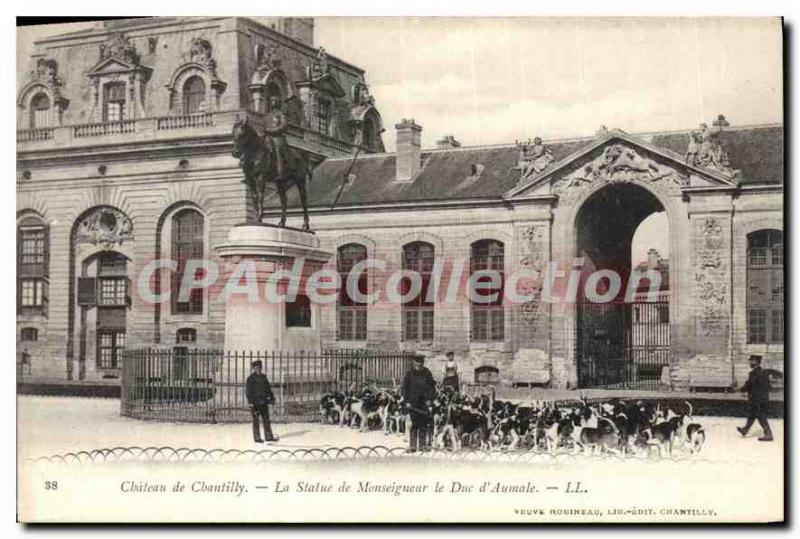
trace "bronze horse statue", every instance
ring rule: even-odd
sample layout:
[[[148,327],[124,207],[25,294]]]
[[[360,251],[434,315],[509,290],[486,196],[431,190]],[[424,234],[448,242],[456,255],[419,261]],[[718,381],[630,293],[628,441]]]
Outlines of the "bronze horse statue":
[[[237,119],[233,128],[233,157],[238,158],[245,177],[243,181],[249,188],[253,207],[253,221],[260,222],[263,214],[265,189],[267,182],[275,182],[281,205],[281,218],[278,226],[285,227],[287,214],[287,192],[294,184],[298,189],[302,205],[304,221],[302,230],[310,230],[307,203],[306,183],[311,179],[312,170],[307,159],[298,151],[292,148],[287,148],[287,161],[282,168],[284,173],[279,176],[278,171],[279,154],[267,138],[258,134],[255,128],[246,117],[242,120]]]

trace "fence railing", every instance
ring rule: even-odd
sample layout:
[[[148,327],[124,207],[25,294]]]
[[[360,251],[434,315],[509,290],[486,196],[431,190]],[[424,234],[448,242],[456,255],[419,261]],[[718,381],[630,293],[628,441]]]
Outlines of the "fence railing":
[[[78,138],[93,137],[131,133],[135,131],[136,127],[136,120],[123,120],[121,121],[94,123],[77,125],[73,127],[73,137]]]
[[[33,142],[53,139],[54,128],[35,128],[33,129],[17,130],[17,142]]]
[[[157,130],[166,130],[205,127],[212,127],[216,124],[214,123],[215,116],[211,113],[196,113],[194,114],[188,114],[163,117],[157,119]]]
[[[245,383],[253,361],[262,360],[263,371],[272,386],[276,401],[273,413],[273,421],[317,421],[319,399],[325,392],[374,386],[385,388],[399,386],[405,373],[411,366],[411,353],[374,353],[358,350],[332,350],[319,353],[310,352],[230,351],[191,349],[176,347],[169,349],[151,348],[124,350],[122,362],[121,415],[130,417],[154,420],[198,422],[239,422],[251,420],[245,393]]]

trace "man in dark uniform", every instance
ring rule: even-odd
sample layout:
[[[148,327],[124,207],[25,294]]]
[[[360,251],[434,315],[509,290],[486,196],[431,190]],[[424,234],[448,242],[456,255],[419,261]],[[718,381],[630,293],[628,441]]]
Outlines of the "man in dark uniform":
[[[415,355],[413,359],[413,367],[406,373],[403,383],[403,396],[406,408],[410,415],[411,424],[410,433],[410,443],[409,452],[415,452],[419,450],[426,451],[430,450],[432,431],[432,404],[436,394],[435,383],[432,373],[424,365],[424,355]]]
[[[251,363],[252,373],[248,377],[246,381],[246,397],[251,409],[252,417],[252,424],[254,441],[258,443],[278,441],[278,437],[274,436],[271,429],[269,414],[269,405],[274,404],[275,399],[266,376],[262,372],[263,362],[258,360]],[[265,439],[260,438],[259,417],[260,416],[263,423],[264,433]]]
[[[766,415],[768,406],[769,398],[770,383],[768,374],[761,368],[761,356],[757,355],[750,355],[750,364],[751,370],[747,381],[741,389],[744,392],[748,392],[750,403],[746,425],[737,429],[742,436],[746,435],[756,418],[763,429],[763,435],[757,440],[762,441],[773,441],[773,436]]]

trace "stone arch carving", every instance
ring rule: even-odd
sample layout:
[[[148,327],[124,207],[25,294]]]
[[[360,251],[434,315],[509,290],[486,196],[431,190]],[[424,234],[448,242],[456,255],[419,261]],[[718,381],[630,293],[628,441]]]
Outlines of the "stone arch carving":
[[[120,246],[133,240],[133,222],[123,211],[111,206],[97,206],[83,213],[73,224],[72,235],[73,248],[76,244],[90,244],[95,246],[99,245],[104,249],[109,249]]]
[[[21,89],[18,94],[17,104],[18,110],[18,127],[24,129],[35,127],[53,127],[62,125],[63,114],[69,104],[69,100],[62,95],[63,81],[58,75],[58,65],[56,60],[39,58],[36,65],[29,75],[29,80]],[[32,118],[31,105],[34,98],[41,94],[47,96],[50,105],[47,125],[39,126],[32,126]]]

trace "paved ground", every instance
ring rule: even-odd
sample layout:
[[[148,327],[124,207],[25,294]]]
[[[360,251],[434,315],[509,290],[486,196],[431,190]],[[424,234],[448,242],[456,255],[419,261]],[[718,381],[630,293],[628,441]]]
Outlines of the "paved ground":
[[[251,449],[268,447],[253,442],[249,424],[197,424],[153,422],[124,418],[119,415],[119,401],[111,399],[70,398],[23,396],[18,398],[19,449],[22,457],[33,457],[120,446],[162,446],[198,448]],[[772,420],[776,441],[772,443],[763,443],[756,441],[760,430],[756,425],[748,438],[741,438],[734,428],[744,420],[730,418],[704,417],[698,419],[708,432],[709,441],[703,453],[704,459],[756,463],[782,459],[783,420]],[[406,444],[401,436],[384,434],[376,431],[362,433],[355,429],[309,423],[274,424],[275,433],[282,439],[274,446],[287,448],[308,447],[333,447],[383,445],[389,447],[400,447]]]
[[[137,521],[176,522],[187,521],[238,522],[259,521],[318,522],[384,520],[480,522],[590,521],[697,522],[775,521],[782,518],[784,422],[772,421],[777,441],[770,443],[757,442],[758,429],[745,439],[734,431],[741,418],[700,417],[710,440],[700,457],[669,460],[600,457],[547,459],[545,455],[516,455],[401,454],[397,457],[262,461],[200,462],[129,461],[67,466],[22,460],[19,470],[19,514],[25,521]],[[130,446],[214,449],[261,449],[269,446],[253,444],[249,424],[180,424],[148,422],[120,417],[118,400],[23,396],[18,398],[18,439],[21,458]],[[274,426],[281,439],[273,448],[372,446],[404,447],[403,437],[304,422]],[[240,495],[192,493],[155,495],[132,494],[122,488],[122,484],[144,482],[158,484],[216,485],[241,484],[245,492]],[[363,482],[375,485],[427,485],[425,493],[399,494],[360,491]],[[300,484],[325,484],[331,487],[348,483],[354,487],[350,494],[300,494]],[[537,493],[496,494],[480,492],[479,486],[536,484]],[[46,491],[46,481],[58,481],[58,492]],[[433,491],[434,483],[446,486],[447,496]],[[580,494],[569,491],[574,481],[583,486]],[[279,485],[291,485],[291,491],[278,491]]]

